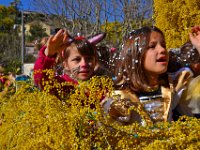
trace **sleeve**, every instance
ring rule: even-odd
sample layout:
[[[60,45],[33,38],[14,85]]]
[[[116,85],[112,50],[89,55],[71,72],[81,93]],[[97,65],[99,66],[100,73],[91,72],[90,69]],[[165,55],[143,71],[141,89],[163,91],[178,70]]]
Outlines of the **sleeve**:
[[[193,116],[195,114],[200,114],[200,76],[197,76],[197,77],[190,80],[186,89],[183,93],[177,107],[177,111],[182,115]]]
[[[47,76],[45,72],[43,72],[47,69],[53,69],[53,65],[54,67],[56,57],[51,57],[53,58],[47,57],[44,53],[44,52],[46,48],[46,46],[43,46],[40,50],[39,55],[34,65],[34,84],[41,89],[43,88],[42,83],[42,79],[47,80],[48,77]]]

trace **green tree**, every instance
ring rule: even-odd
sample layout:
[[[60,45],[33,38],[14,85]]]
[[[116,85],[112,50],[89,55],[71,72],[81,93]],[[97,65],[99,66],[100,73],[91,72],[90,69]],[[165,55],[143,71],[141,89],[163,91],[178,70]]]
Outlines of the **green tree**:
[[[41,39],[43,37],[48,36],[46,32],[45,33],[45,29],[43,29],[42,25],[38,23],[34,23],[36,24],[32,24],[29,31],[30,33],[30,35],[28,37],[28,41],[30,41],[30,42],[34,40]]]
[[[124,28],[124,24],[118,21],[113,21],[115,22],[107,22],[101,26],[102,30],[104,30],[107,34],[106,38],[107,40],[107,45],[108,43],[110,44],[117,47],[120,47],[123,39],[124,37],[122,33]],[[128,30],[128,34],[131,30],[139,28],[138,24],[133,20],[129,22],[130,24],[131,28],[132,29]],[[144,19],[140,22],[141,24],[141,26],[150,25],[152,24],[152,20],[150,19]]]
[[[12,71],[17,70],[18,65],[8,65],[11,64],[14,60],[16,62],[13,64],[19,64],[20,60],[20,39],[17,28],[14,28],[17,11],[14,6],[4,7],[6,6],[0,6],[0,46],[0,63],[6,63],[5,66],[6,67],[5,70]]]
[[[190,32],[190,27],[197,25],[200,25],[200,4],[199,0],[154,0],[154,15],[155,25],[161,29],[165,34],[167,45],[168,48],[172,48],[179,47],[189,40],[188,36],[189,30]]]
[[[16,11],[14,7],[10,6],[10,7],[1,6],[0,4],[0,32],[3,33],[1,32],[5,33],[10,32],[8,31],[12,30],[13,26],[15,22],[15,15]]]
[[[102,30],[104,29],[105,30],[107,34],[106,38],[110,44],[114,45],[121,42],[122,38],[121,34],[122,32],[122,25],[121,23],[116,21],[117,22],[109,22],[101,26]]]

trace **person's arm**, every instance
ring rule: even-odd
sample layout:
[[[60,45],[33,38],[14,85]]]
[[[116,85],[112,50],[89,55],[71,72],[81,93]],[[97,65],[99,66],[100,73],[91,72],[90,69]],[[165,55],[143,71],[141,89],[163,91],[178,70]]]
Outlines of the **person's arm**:
[[[45,74],[45,70],[50,69],[52,69],[54,65],[56,59],[55,55],[54,57],[47,57],[44,53],[44,52],[46,48],[46,46],[43,46],[40,51],[39,54],[39,55],[34,65],[34,84],[41,89],[43,89],[42,82],[43,78],[44,80],[48,80],[48,77],[46,73]]]
[[[60,29],[56,34],[49,37],[46,45],[47,46],[43,46],[40,51],[39,56],[35,63],[34,68],[34,81],[35,85],[39,87],[41,89],[43,89],[42,80],[48,81],[48,76],[44,71],[48,69],[52,69],[55,64],[57,54],[61,52],[63,50],[68,46],[69,38],[67,31]]]
[[[198,51],[200,55],[200,26],[194,26],[196,27],[192,27],[192,31],[193,32],[189,33],[189,37],[191,42],[195,47]]]
[[[67,31],[62,29],[61,29],[54,35],[50,36],[50,37],[47,42],[47,46],[44,52],[46,56],[51,57],[55,56],[58,52],[59,53],[67,47],[70,40],[70,36],[69,36]]]

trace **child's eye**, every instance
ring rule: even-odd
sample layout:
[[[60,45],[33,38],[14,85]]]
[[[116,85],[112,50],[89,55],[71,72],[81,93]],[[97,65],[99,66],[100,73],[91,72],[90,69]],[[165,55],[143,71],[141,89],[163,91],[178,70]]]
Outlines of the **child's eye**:
[[[71,60],[73,61],[80,61],[80,58],[75,58],[73,59]]]
[[[161,46],[164,48],[166,48],[166,43],[161,43]]]
[[[155,48],[157,46],[155,45],[149,45],[148,48]]]

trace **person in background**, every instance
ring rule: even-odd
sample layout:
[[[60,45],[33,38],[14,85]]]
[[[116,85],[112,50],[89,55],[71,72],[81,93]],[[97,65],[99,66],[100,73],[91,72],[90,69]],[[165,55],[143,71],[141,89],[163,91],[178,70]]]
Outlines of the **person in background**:
[[[0,72],[0,92],[3,91],[5,82],[6,80],[6,78],[3,72]]]
[[[95,75],[100,76],[107,76],[111,78],[113,77],[113,73],[109,70],[109,62],[111,58],[111,53],[110,49],[106,46],[102,45],[98,46],[97,45],[97,50],[98,62],[95,67]]]
[[[200,45],[200,27],[198,26],[192,28],[192,33],[190,33],[190,41],[185,43],[183,46],[181,46],[179,54],[177,55],[178,61],[181,65],[180,69],[177,72],[181,70],[191,70],[191,75],[192,77],[186,87],[187,87],[183,92],[181,96],[180,100],[177,106],[173,111],[173,116],[174,120],[176,120],[181,116],[183,115],[192,116],[199,118],[200,118]],[[176,72],[174,73],[177,74]]]
[[[4,72],[5,68],[4,70],[4,65],[2,64],[0,64],[0,91],[4,90],[3,89],[6,78],[5,77]]]

